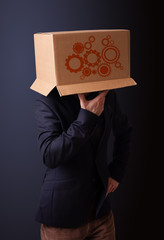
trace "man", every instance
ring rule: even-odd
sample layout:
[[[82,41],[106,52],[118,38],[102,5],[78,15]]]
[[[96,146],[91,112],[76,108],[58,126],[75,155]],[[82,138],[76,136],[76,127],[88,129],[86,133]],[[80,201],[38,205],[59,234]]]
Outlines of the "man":
[[[111,209],[110,200],[110,193],[116,190],[124,175],[128,157],[131,129],[126,116],[122,113],[117,102],[116,95],[114,90],[84,94],[73,95],[60,97],[56,88],[46,97],[42,96],[35,101],[35,113],[38,135],[38,144],[43,161],[47,167],[41,190],[39,204],[35,220],[41,223],[41,240],[54,240],[58,239],[69,240],[79,240],[94,239],[115,240],[115,230],[113,214]],[[109,138],[112,129],[115,137],[113,156],[113,161],[109,163]]]

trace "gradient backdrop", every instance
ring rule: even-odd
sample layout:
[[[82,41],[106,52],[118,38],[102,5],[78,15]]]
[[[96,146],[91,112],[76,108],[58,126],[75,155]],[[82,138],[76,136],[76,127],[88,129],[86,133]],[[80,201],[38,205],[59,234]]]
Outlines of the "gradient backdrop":
[[[0,0],[0,113],[0,225],[0,238],[3,240],[40,240],[39,230],[40,225],[34,221],[34,217],[39,195],[42,179],[45,168],[42,163],[40,157],[37,147],[36,132],[36,128],[33,111],[33,103],[38,94],[31,90],[29,88],[35,79],[35,67],[33,37],[33,33],[48,31],[122,28],[131,29],[131,74],[138,84],[136,87],[117,90],[118,96],[123,109],[127,112],[130,120],[134,127],[131,154],[127,174],[123,182],[117,190],[112,196],[112,202],[116,225],[117,235],[117,240],[136,240],[148,239],[149,230],[146,223],[151,219],[152,209],[150,206],[152,192],[150,189],[152,178],[149,168],[152,145],[152,120],[153,96],[152,76],[153,72],[152,53],[152,45],[153,29],[151,15],[152,15],[151,0],[148,5],[146,1],[116,0],[85,0],[81,1],[75,0],[35,0],[31,1],[19,0]]]

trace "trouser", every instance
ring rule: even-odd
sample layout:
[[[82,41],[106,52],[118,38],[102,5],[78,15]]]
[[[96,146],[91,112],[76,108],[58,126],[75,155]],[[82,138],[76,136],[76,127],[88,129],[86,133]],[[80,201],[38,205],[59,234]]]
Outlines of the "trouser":
[[[115,240],[115,230],[114,219],[112,211],[109,211],[111,212],[107,215],[101,218],[90,221],[87,223],[79,227],[75,228],[59,228],[48,226],[44,224],[41,224],[41,230],[40,228],[41,234],[41,240]]]

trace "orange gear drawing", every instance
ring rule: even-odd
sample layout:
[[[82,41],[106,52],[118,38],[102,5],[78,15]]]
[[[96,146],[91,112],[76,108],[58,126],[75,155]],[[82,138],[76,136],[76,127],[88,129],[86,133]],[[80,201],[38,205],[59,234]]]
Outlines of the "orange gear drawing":
[[[116,68],[120,68],[121,67],[121,63],[120,62],[116,62],[115,65]]]
[[[84,74],[82,75],[89,76],[90,76],[91,72],[91,69],[87,67],[85,68],[84,68],[82,72]]]
[[[99,65],[98,68],[98,74],[103,77],[106,77],[110,75],[111,73],[111,69],[110,65],[106,63],[103,63]]]
[[[78,54],[83,52],[84,50],[84,45],[80,42],[78,42],[74,44],[73,46],[73,50],[75,53],[79,53]]]
[[[94,74],[94,76],[97,72],[96,68],[95,70],[94,68],[92,71],[92,74]]]
[[[119,69],[123,70],[123,67],[120,62],[115,62],[115,67],[117,68],[121,68]]]
[[[68,56],[66,60],[65,65],[70,72],[72,72],[76,73],[80,71],[81,71],[81,70],[83,67],[84,63],[83,58],[78,55],[73,54],[70,56]],[[71,65],[70,67],[70,62],[73,60],[75,60],[76,64],[76,65],[74,69]]]
[[[85,42],[84,46],[86,49],[90,49],[92,46],[91,42]]]
[[[122,71],[123,67],[119,61],[120,55],[120,50],[115,46],[114,45],[114,41],[112,40],[110,35],[108,35],[101,40],[100,42],[103,47],[101,51],[101,53],[95,50],[91,49],[94,41],[96,40],[95,36],[91,35],[90,35],[88,39],[89,40],[84,43],[80,42],[76,42],[74,43],[72,48],[75,53],[67,57],[65,61],[65,65],[68,71],[69,70],[72,74],[72,72],[76,73],[81,71],[82,73],[83,74],[79,77],[82,79],[93,74],[98,74],[102,77],[106,77],[110,75],[112,70],[111,65],[112,64],[117,68],[121,69]],[[81,52],[84,55],[80,56]]]
[[[94,66],[98,65],[101,60],[101,58],[100,53],[95,50],[89,50],[91,51],[86,51],[86,53],[84,55],[84,60],[85,64],[87,64],[89,66],[95,67]],[[93,57],[92,55],[94,55],[94,60],[93,58],[91,62],[91,59],[88,59],[92,56]]]
[[[111,64],[117,62],[117,61],[120,57],[120,52],[118,48],[114,46],[109,46],[105,47],[102,51],[102,57],[104,61]]]
[[[105,38],[103,39],[102,39],[101,43],[103,44],[101,45],[108,46],[109,42],[110,42],[109,39],[110,38]]]
[[[90,42],[94,42],[95,41],[95,37],[94,36],[90,36],[89,39]]]

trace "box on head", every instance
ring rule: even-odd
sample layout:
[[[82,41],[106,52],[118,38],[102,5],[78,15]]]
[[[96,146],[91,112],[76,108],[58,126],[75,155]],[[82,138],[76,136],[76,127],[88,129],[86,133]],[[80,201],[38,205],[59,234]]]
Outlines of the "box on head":
[[[35,59],[36,71],[36,79],[30,88],[35,91],[45,96],[47,96],[55,86],[61,96],[82,93],[99,91],[125,87],[136,85],[136,83],[130,76],[130,30],[104,30],[91,30],[69,31],[38,33],[34,34]]]

